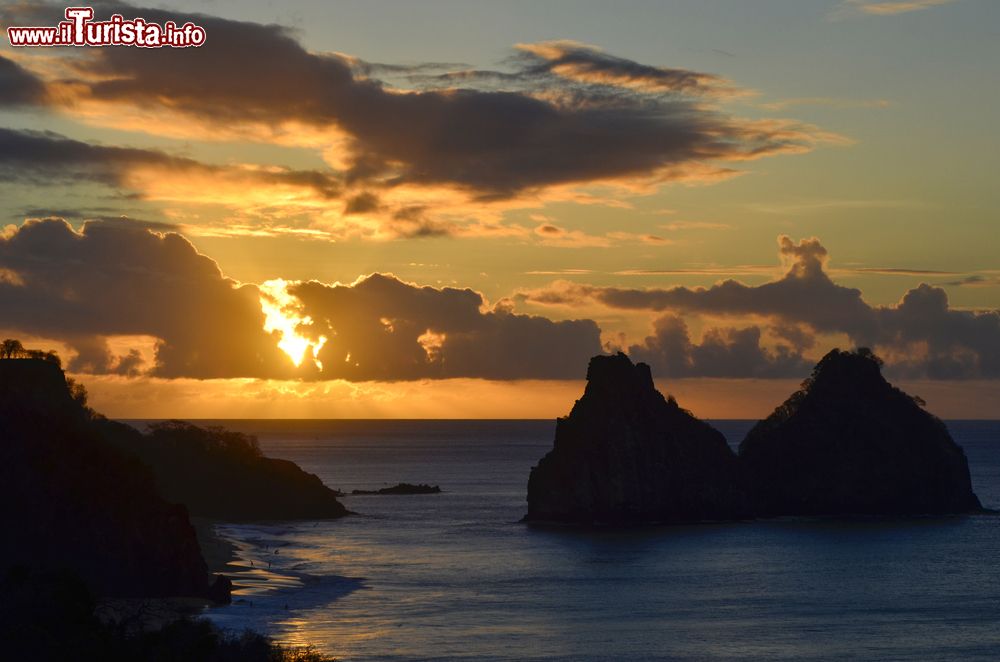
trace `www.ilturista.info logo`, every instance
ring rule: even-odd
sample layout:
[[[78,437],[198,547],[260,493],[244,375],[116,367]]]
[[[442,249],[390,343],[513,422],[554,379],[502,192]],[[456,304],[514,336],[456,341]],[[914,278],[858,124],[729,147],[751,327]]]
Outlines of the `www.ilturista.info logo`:
[[[139,18],[126,20],[121,14],[113,14],[108,21],[93,21],[94,11],[92,7],[69,7],[65,9],[65,20],[54,27],[7,27],[7,34],[11,45],[16,47],[89,46],[93,47],[110,46],[130,46],[144,48],[156,48],[169,47],[176,48],[197,47],[204,44],[207,36],[204,28],[188,21],[180,27],[173,21],[167,21],[162,25]]]

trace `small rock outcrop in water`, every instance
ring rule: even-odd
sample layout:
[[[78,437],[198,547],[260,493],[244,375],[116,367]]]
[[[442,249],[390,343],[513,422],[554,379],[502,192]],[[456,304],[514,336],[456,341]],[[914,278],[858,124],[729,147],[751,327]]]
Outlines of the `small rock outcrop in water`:
[[[93,425],[95,416],[85,405],[84,391],[67,380],[57,364],[43,359],[1,359],[0,364],[0,518],[7,533],[0,549],[0,569],[23,567],[42,570],[67,569],[77,572],[99,595],[148,597],[171,596],[209,596],[208,571],[184,506],[167,503],[155,491],[149,469],[106,444]],[[220,589],[214,597],[224,598]]]
[[[833,350],[820,361],[803,388],[752,429],[740,447],[740,461],[756,514],[763,516],[800,515],[901,515],[958,513],[980,510],[980,502],[972,491],[967,460],[961,448],[952,439],[943,423],[921,407],[922,403],[888,383],[880,373],[881,361],[867,349],[852,352]]]
[[[356,489],[351,492],[352,495],[411,495],[434,494],[441,493],[441,488],[437,485],[400,483],[394,486],[373,490],[364,490]]]
[[[568,416],[557,421],[554,448],[531,471],[528,487],[528,521],[583,523],[685,522],[739,518],[746,514],[745,501],[739,488],[737,459],[721,433],[664,397],[655,389],[648,365],[641,363],[635,365],[621,352],[614,356],[596,356],[590,361],[585,392]]]

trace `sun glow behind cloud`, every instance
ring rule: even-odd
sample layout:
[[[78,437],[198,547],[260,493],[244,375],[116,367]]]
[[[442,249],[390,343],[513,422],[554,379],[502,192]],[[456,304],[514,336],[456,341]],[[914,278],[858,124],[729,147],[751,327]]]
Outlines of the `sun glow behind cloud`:
[[[323,367],[317,356],[328,339],[324,336],[319,336],[314,340],[300,334],[300,327],[312,325],[312,318],[301,315],[300,305],[295,297],[287,292],[288,282],[280,278],[267,281],[259,285],[261,309],[265,315],[264,330],[269,333],[279,332],[280,336],[278,347],[287,354],[296,367],[301,366],[308,352],[311,356],[311,360],[321,372]]]

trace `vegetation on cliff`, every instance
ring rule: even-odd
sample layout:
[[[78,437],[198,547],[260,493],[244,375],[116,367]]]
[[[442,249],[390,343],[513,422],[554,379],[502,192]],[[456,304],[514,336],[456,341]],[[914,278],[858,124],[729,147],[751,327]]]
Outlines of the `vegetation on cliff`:
[[[853,352],[834,350],[821,359],[802,387],[748,433],[738,450],[745,481],[753,497],[755,512],[762,516],[789,515],[840,515],[863,514],[892,515],[961,513],[979,510],[981,504],[973,492],[965,453],[952,439],[944,423],[924,409],[922,401],[891,385],[881,374],[881,361],[869,350],[863,348]]]

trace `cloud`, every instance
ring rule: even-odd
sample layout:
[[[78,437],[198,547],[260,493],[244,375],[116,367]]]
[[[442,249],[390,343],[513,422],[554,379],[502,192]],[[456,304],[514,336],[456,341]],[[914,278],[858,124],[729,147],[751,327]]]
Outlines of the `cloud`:
[[[869,310],[861,298],[860,290],[838,286],[822,270],[827,257],[826,249],[814,238],[796,244],[784,235],[779,240],[779,251],[788,268],[784,278],[759,286],[749,286],[734,280],[726,280],[710,288],[635,289],[564,283],[539,291],[522,293],[528,300],[550,304],[570,304],[583,300],[592,300],[613,308],[661,311],[667,310],[715,315],[796,317],[819,330],[836,330],[845,319],[856,320],[858,334],[873,324]],[[825,305],[814,305],[821,300]]]
[[[957,272],[927,269],[893,268],[895,267],[873,267],[871,268],[859,268],[844,270],[852,273],[890,275],[907,276],[929,276],[952,275],[957,275]]]
[[[809,150],[833,137],[814,128],[785,120],[733,118],[706,101],[729,89],[725,81],[711,74],[639,64],[578,43],[556,42],[520,45],[506,73],[468,72],[416,88],[395,87],[368,75],[387,72],[345,55],[307,52],[286,28],[201,15],[184,17],[162,10],[103,5],[103,10],[142,15],[152,21],[195,19],[211,36],[202,48],[179,51],[159,49],[137,55],[129,49],[92,49],[65,64],[70,69],[58,85],[72,112],[102,104],[115,108],[130,107],[182,116],[216,128],[258,125],[277,129],[291,122],[339,137],[326,153],[349,183],[392,189],[403,186],[450,187],[481,201],[502,200],[558,186],[603,183],[654,186],[671,181],[712,181],[733,174],[732,162]]]
[[[815,237],[795,242],[783,235],[779,239],[779,254],[786,269],[784,276],[756,287],[728,279],[708,288],[685,287],[638,289],[597,286],[559,281],[547,287],[521,292],[517,298],[542,305],[576,306],[594,302],[614,309],[659,311],[732,318],[760,317],[784,324],[803,325],[815,333],[844,334],[856,345],[876,347],[884,353],[898,372],[910,377],[953,378],[1000,378],[1000,310],[977,312],[950,308],[945,290],[925,283],[907,292],[896,306],[872,306],[862,299],[862,291],[833,283],[826,270],[828,252]]]
[[[759,104],[761,108],[768,110],[779,111],[798,106],[820,106],[840,109],[865,108],[885,109],[891,106],[891,102],[885,99],[846,99],[830,97],[797,97]]]
[[[44,83],[13,60],[0,56],[0,108],[7,106],[33,105],[43,103],[46,98],[46,91]]]
[[[833,15],[838,17],[846,12],[860,12],[864,14],[880,16],[889,16],[923,10],[954,3],[958,0],[844,0]]]
[[[131,227],[123,223],[86,222],[78,232],[62,219],[31,220],[0,238],[0,266],[18,275],[19,285],[0,281],[0,327],[64,341],[80,354],[71,362],[73,368],[98,372],[125,370],[135,367],[135,359],[111,357],[106,346],[108,336],[151,336],[156,337],[155,364],[148,367],[155,376],[226,377],[293,376],[286,357],[278,350],[274,339],[263,331],[263,318],[257,289],[225,278],[214,261],[198,253],[189,242],[176,233],[156,234],[140,226]]]
[[[672,232],[686,230],[720,230],[732,228],[729,224],[714,222],[692,221],[686,221],[682,220],[661,225],[662,228]]]
[[[761,329],[756,326],[743,328],[711,329],[705,332],[700,343],[691,343],[687,325],[680,316],[667,315],[654,320],[654,333],[642,343],[630,345],[628,352],[633,360],[647,362],[657,376],[678,378],[689,377],[778,378],[800,377],[808,373],[812,365],[798,350],[786,344],[779,344],[771,351],[761,346]]]
[[[157,150],[98,145],[71,139],[53,132],[0,128],[0,177],[3,181],[40,185],[55,185],[84,182],[94,182],[110,187],[135,192],[142,197],[154,199],[177,199],[189,202],[203,201],[219,203],[261,200],[266,202],[270,196],[288,203],[298,200],[313,200],[325,203],[338,197],[341,183],[332,175],[319,171],[245,165],[212,165]]]
[[[578,378],[589,357],[601,351],[598,326],[591,320],[552,321],[546,318],[514,314],[505,304],[488,308],[482,295],[470,289],[420,287],[383,274],[373,274],[348,285],[330,285],[312,281],[290,285],[288,291],[301,303],[301,311],[313,320],[313,334],[322,334],[329,339],[319,353],[324,377],[363,380],[477,377],[492,379]]]
[[[996,275],[993,271],[988,273],[976,274],[969,275],[959,279],[938,284],[943,287],[995,287],[1000,286],[1000,275]]]
[[[533,232],[539,239],[539,243],[547,246],[569,248],[602,247],[607,247],[611,245],[611,239],[606,236],[591,235],[578,230],[570,230],[549,222],[545,222],[535,227]]]
[[[279,291],[236,282],[223,276],[216,263],[175,232],[153,232],[139,223],[88,221],[77,231],[61,219],[30,220],[0,235],[0,329],[61,341],[75,350],[68,367],[82,372],[150,375],[158,377],[389,380],[459,377],[510,379],[580,378],[589,357],[601,351],[599,328],[590,320],[560,321],[515,314],[504,302],[489,309],[481,294],[467,289],[421,287],[376,273],[349,285],[278,282]],[[316,354],[323,370],[309,360],[297,368],[277,344],[285,339],[283,329],[296,336],[290,340],[322,347]],[[112,352],[109,339],[123,337],[153,337],[153,355],[148,363],[135,342]],[[278,324],[274,333],[265,331],[264,294],[278,307],[278,321],[293,319],[291,326]]]
[[[700,72],[647,65],[609,54],[595,47],[573,41],[562,40],[518,45],[519,54],[515,59],[522,67],[518,74],[522,77],[544,77],[552,75],[578,83],[633,89],[645,92],[678,92],[713,95],[739,94],[728,82],[717,76]]]

